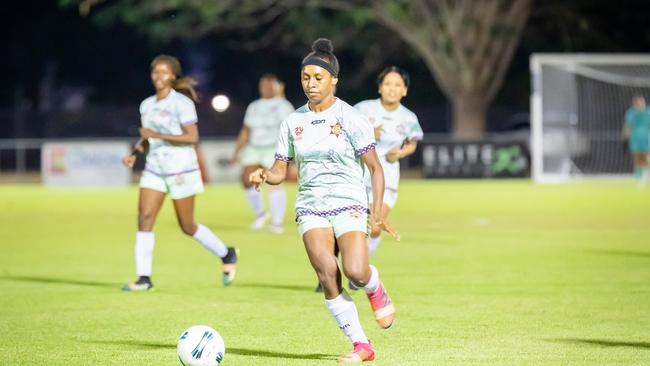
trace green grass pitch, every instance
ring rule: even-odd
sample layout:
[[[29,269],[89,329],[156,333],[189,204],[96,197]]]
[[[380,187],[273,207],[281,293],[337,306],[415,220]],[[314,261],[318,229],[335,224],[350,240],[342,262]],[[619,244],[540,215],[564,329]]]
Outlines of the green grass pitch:
[[[632,182],[599,182],[541,186],[525,181],[404,181],[391,220],[403,236],[400,244],[386,237],[373,259],[397,307],[395,326],[386,331],[378,329],[363,293],[354,294],[364,328],[376,347],[376,365],[650,365],[650,188],[640,189]],[[239,186],[211,186],[197,200],[196,219],[214,230],[224,241],[241,249],[238,277],[234,287],[223,289],[220,284],[220,262],[178,229],[170,202],[166,202],[157,222],[153,280],[157,288],[151,293],[120,293],[120,284],[134,279],[133,247],[136,221],[137,189],[50,189],[34,186],[0,186],[0,365],[176,365],[176,339],[185,328],[197,324],[211,325],[222,334],[227,347],[224,365],[331,365],[351,347],[325,309],[322,295],[313,292],[316,281],[288,210],[286,234],[252,233],[247,229],[252,215]],[[289,186],[290,208],[293,204],[296,186]]]

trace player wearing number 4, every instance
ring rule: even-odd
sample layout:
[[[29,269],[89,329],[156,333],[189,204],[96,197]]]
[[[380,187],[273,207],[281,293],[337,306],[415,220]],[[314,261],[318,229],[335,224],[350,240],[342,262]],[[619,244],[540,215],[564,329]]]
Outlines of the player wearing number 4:
[[[417,146],[417,141],[422,139],[423,133],[416,115],[401,104],[401,99],[407,95],[409,83],[409,76],[407,72],[396,66],[386,67],[379,75],[377,81],[380,98],[361,102],[354,106],[367,116],[374,129],[374,133],[377,140],[376,150],[385,175],[385,189],[380,214],[380,220],[372,220],[387,223],[390,211],[396,203],[400,173],[400,167],[399,160],[414,153]],[[370,254],[376,251],[381,239],[381,229],[374,224],[371,229],[369,241],[369,250]],[[370,177],[366,176],[366,184],[370,202],[374,199],[371,190]]]
[[[223,263],[223,284],[228,287],[234,279],[237,259],[236,250],[227,246],[206,226],[196,223],[194,219],[194,196],[204,190],[194,145],[198,142],[197,114],[194,103],[197,99],[193,86],[195,82],[190,78],[182,77],[181,65],[176,58],[161,54],[151,62],[151,78],[156,94],[144,100],[140,107],[142,127],[140,131],[141,138],[131,154],[123,159],[123,163],[130,168],[134,166],[137,154],[144,152],[144,145],[148,145],[149,151],[146,157],[146,165],[140,181],[138,220],[138,231],[136,237],[135,252],[137,281],[124,285],[123,291],[145,291],[154,287],[151,279],[154,239],[153,229],[157,215],[167,194],[172,198],[179,225],[184,233],[191,236],[211,252],[220,257]],[[192,99],[178,92],[177,90],[188,92]]]
[[[334,96],[334,88],[338,81],[339,65],[330,41],[326,39],[318,39],[312,46],[313,51],[303,58],[300,81],[309,102],[291,114],[281,124],[275,163],[270,169],[259,169],[250,174],[250,181],[258,188],[263,182],[277,186],[285,179],[288,161],[295,159],[298,169],[298,193],[296,201],[296,220],[309,259],[324,290],[325,304],[340,328],[353,344],[354,351],[338,359],[345,363],[374,360],[374,351],[361,326],[355,304],[341,285],[341,277],[335,252],[336,244],[340,250],[342,268],[346,277],[365,290],[379,326],[386,328],[392,326],[395,309],[379,277],[377,269],[368,263],[368,202],[363,179],[364,164],[369,167],[375,204],[371,210],[379,212],[383,201],[384,183],[383,172],[375,150],[375,142],[371,126],[360,112]],[[390,230],[381,220],[381,215],[376,215],[375,226],[385,230]]]

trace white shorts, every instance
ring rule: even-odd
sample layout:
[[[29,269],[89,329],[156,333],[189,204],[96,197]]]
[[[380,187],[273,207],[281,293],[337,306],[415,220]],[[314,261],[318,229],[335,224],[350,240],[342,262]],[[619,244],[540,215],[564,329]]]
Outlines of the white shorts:
[[[172,199],[181,199],[195,195],[204,191],[200,170],[196,170],[180,174],[165,176],[155,174],[145,170],[142,175],[140,181],[140,187],[151,189],[165,193],[168,193]]]
[[[336,215],[327,216],[309,215],[304,215],[300,216],[296,219],[301,238],[304,234],[304,233],[312,229],[319,228],[333,228],[336,239],[347,232],[357,231],[362,232],[367,234],[369,231],[369,218],[367,212],[352,210],[342,212]]]
[[[244,148],[241,159],[241,164],[244,166],[253,166],[260,165],[266,168],[271,168],[275,161],[275,152],[276,148],[275,146],[267,147],[257,147],[248,145]]]
[[[394,206],[397,200],[398,194],[397,190],[386,188],[384,191],[383,203],[385,204],[392,209]],[[369,187],[367,187],[368,200],[371,205],[373,201],[372,193],[372,189]]]

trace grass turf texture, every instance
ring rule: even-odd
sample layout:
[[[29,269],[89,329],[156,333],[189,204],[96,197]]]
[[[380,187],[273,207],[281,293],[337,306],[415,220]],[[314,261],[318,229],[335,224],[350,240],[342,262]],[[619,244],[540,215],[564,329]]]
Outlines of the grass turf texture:
[[[650,188],[638,190],[633,183],[602,182],[541,186],[524,181],[405,181],[390,220],[403,236],[401,244],[385,237],[374,260],[398,310],[395,326],[384,332],[376,326],[364,294],[354,294],[364,328],[376,347],[378,365],[646,365],[650,363]],[[197,324],[211,325],[221,333],[227,346],[224,365],[334,365],[336,356],[350,351],[350,346],[324,307],[322,295],[313,293],[316,281],[289,213],[283,236],[247,230],[252,215],[239,186],[210,187],[198,199],[196,213],[198,221],[212,228],[224,241],[241,249],[239,276],[233,288],[220,287],[220,261],[179,230],[169,200],[157,220],[153,278],[156,289],[150,293],[120,293],[119,285],[134,278],[133,244],[135,235],[137,189],[86,190],[72,189],[47,189],[40,186],[1,186],[0,197],[0,365],[176,365],[176,339],[185,328]],[[295,186],[289,186],[290,208],[295,194]]]

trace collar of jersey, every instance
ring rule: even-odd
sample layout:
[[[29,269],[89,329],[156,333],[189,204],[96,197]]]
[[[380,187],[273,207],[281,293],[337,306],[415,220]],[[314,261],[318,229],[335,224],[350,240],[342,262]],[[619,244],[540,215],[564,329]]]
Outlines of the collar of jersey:
[[[336,98],[334,103],[329,107],[326,109],[322,111],[318,112],[311,110],[309,106],[309,102],[307,102],[306,107],[309,112],[314,114],[319,115],[327,112],[333,109],[333,108],[339,104],[340,100],[338,97],[334,97]]]

